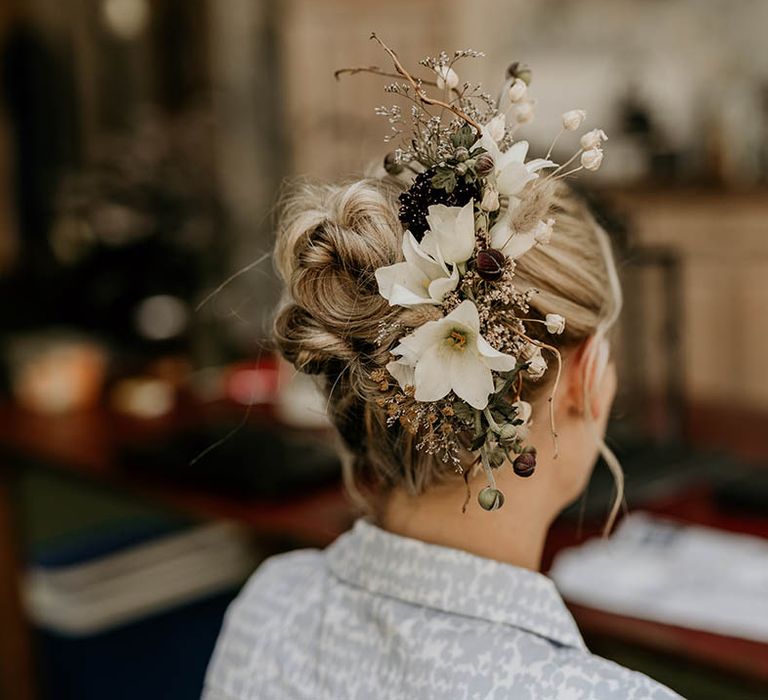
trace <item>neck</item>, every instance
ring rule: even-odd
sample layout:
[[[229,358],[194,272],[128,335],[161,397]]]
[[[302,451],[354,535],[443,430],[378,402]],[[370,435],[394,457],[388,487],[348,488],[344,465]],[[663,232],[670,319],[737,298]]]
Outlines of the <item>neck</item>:
[[[483,510],[477,502],[477,492],[487,484],[482,472],[470,479],[471,495],[465,514],[460,511],[467,492],[460,478],[449,484],[434,487],[424,494],[417,496],[408,495],[404,489],[396,489],[390,496],[382,511],[379,524],[385,529],[406,536],[432,543],[459,549],[485,557],[536,571],[540,570],[543,547],[550,525],[562,506],[548,477],[551,472],[541,461],[532,477],[526,478],[517,477],[508,463],[496,471],[497,486],[506,494],[503,508],[490,512]]]

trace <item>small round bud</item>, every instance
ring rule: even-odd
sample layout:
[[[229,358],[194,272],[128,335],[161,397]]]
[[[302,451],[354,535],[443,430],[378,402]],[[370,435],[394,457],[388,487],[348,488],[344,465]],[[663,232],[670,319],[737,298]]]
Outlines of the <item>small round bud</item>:
[[[483,195],[480,206],[482,210],[490,212],[498,210],[500,207],[499,195],[497,191],[491,187],[487,187]]]
[[[527,124],[533,121],[534,117],[534,110],[531,102],[522,102],[517,105],[517,109],[515,111],[515,118],[518,124]]]
[[[457,174],[461,176],[462,175],[466,174],[468,167],[466,163],[464,162],[460,162],[455,166],[455,170]]]
[[[508,97],[511,103],[516,103],[523,99],[527,93],[527,84],[521,78],[516,78],[508,90]]]
[[[581,163],[584,168],[591,171],[597,170],[601,165],[603,158],[603,153],[602,149],[596,147],[585,151],[581,154]]]
[[[457,161],[462,162],[467,160],[469,156],[469,150],[465,147],[461,146],[456,149],[454,153],[454,157]]]
[[[489,511],[497,510],[503,506],[504,502],[504,494],[499,490],[489,486],[482,489],[478,495],[478,503],[484,510]]]
[[[478,156],[475,162],[475,172],[480,176],[485,176],[493,172],[495,165],[493,157],[488,153],[483,153]]]
[[[570,131],[578,129],[581,125],[586,117],[586,113],[584,110],[574,109],[575,110],[570,110],[562,114],[562,124],[564,129]]]
[[[582,136],[579,143],[584,150],[589,150],[595,148],[599,148],[602,146],[602,142],[608,140],[608,137],[602,129],[593,129]]]
[[[531,69],[519,62],[514,62],[508,66],[506,73],[507,78],[517,78],[523,81],[526,85],[530,85],[532,77]]]
[[[501,426],[498,435],[501,440],[511,440],[517,437],[519,431],[518,426],[508,423]]]
[[[534,451],[521,453],[513,462],[513,469],[516,475],[526,478],[531,476],[534,472],[536,465],[536,455]]]
[[[396,175],[402,172],[404,168],[401,164],[397,162],[395,154],[390,152],[385,156],[384,161],[384,168],[387,173],[391,175]]]
[[[506,261],[506,257],[500,250],[494,249],[485,249],[478,253],[476,259],[475,264],[478,275],[484,280],[491,282],[499,280],[502,276],[504,272]]]

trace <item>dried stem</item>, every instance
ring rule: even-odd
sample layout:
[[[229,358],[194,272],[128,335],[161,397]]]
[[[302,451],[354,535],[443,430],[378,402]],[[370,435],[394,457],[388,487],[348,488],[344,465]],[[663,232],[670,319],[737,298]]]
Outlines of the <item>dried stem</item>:
[[[428,96],[421,85],[404,67],[393,50],[386,45],[375,33],[371,33],[371,38],[375,40],[385,51],[389,55],[393,62],[397,73],[411,84],[418,99],[424,104],[438,106],[448,110],[464,121],[476,130],[479,136],[482,132],[481,126],[474,120],[457,107],[444,101],[435,99]]]
[[[526,340],[526,341],[553,353],[557,360],[557,369],[556,376],[552,391],[548,398],[551,433],[553,439],[554,451],[553,459],[557,459],[559,452],[559,448],[555,423],[554,408],[554,397],[557,393],[562,373],[562,356],[559,350],[555,347],[546,343],[531,338],[522,332],[510,325],[509,327],[512,332]]]

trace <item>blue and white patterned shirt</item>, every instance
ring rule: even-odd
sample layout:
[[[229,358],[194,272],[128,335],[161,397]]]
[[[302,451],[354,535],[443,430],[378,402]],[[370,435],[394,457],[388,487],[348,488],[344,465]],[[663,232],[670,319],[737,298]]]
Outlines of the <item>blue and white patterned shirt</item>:
[[[665,700],[681,697],[644,675],[591,655],[552,581],[541,574],[451,548],[430,544],[386,531],[361,518],[326,550],[299,550],[267,559],[258,569],[229,610],[207,674],[204,700],[548,700]]]

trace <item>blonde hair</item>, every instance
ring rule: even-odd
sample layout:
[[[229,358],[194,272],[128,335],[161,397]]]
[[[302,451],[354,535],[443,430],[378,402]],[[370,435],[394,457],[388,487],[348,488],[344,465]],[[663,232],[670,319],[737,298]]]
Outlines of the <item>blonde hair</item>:
[[[345,463],[345,479],[349,492],[359,500],[364,492],[381,495],[398,485],[417,495],[434,484],[456,476],[453,466],[415,450],[416,439],[398,425],[388,426],[385,410],[375,401],[381,392],[371,374],[388,363],[391,349],[405,330],[441,315],[435,307],[392,307],[379,293],[374,275],[375,269],[401,261],[403,229],[398,219],[398,196],[404,186],[391,177],[373,177],[339,185],[299,183],[283,198],[274,256],[276,267],[286,289],[274,323],[275,337],[280,352],[301,371],[321,376],[328,396],[329,413],[351,457]],[[549,214],[557,219],[550,244],[536,247],[517,260],[516,281],[519,286],[539,289],[531,303],[531,317],[542,318],[548,313],[559,313],[568,320],[564,334],[546,339],[560,349],[574,347],[592,337],[602,341],[621,309],[621,293],[608,237],[581,200],[566,185],[558,184],[552,193]],[[596,432],[596,436],[621,489],[621,469]],[[531,401],[548,381],[541,381],[525,385],[522,398]],[[588,372],[595,368],[600,343],[589,343]],[[621,496],[611,512],[614,519]]]

